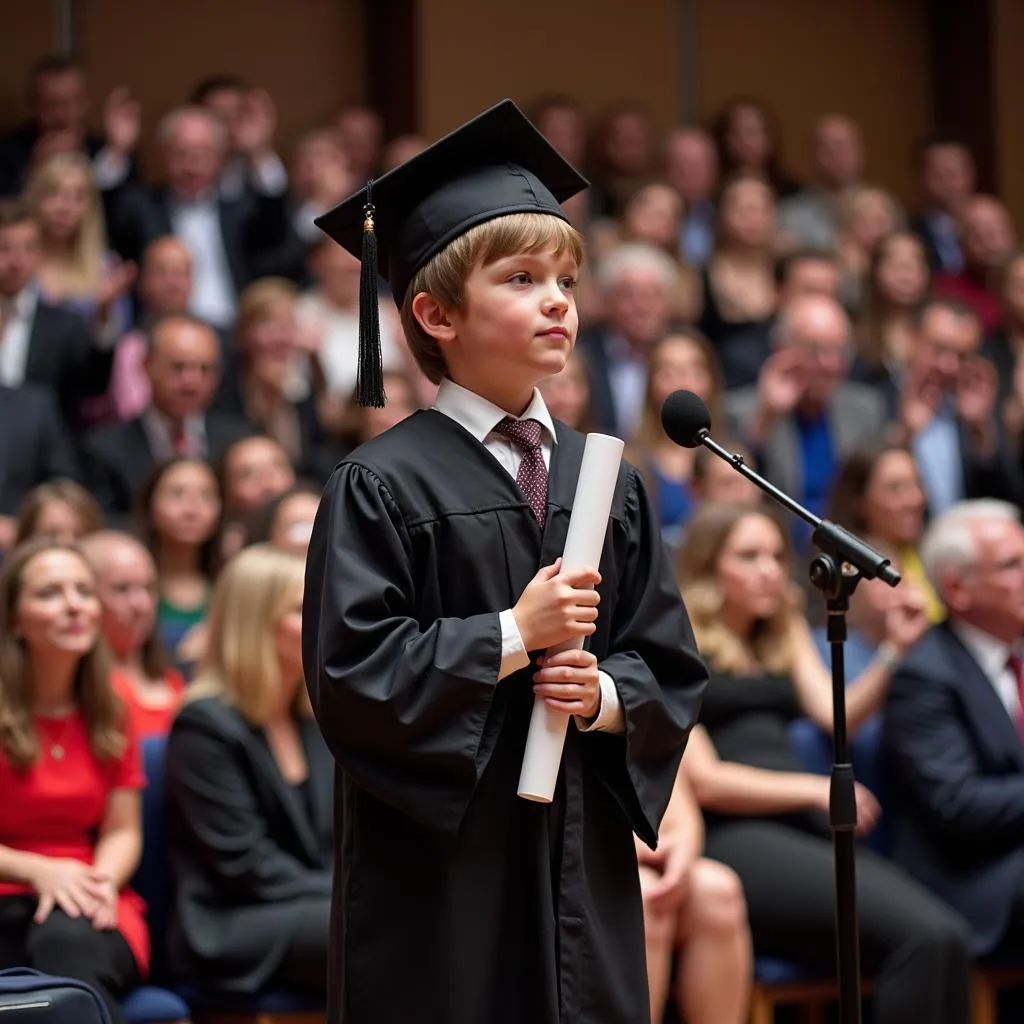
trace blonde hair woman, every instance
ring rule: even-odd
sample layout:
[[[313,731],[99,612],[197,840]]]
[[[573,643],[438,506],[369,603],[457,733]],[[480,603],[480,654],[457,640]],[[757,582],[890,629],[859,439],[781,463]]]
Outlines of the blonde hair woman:
[[[806,715],[828,730],[832,725],[831,678],[816,651],[790,577],[791,557],[786,533],[768,512],[735,505],[707,505],[691,520],[680,558],[683,592],[699,647],[711,671],[698,725],[693,732],[681,767],[706,815],[706,856],[732,867],[743,883],[755,953],[784,958],[821,973],[834,971],[834,872],[828,825],[829,779],[806,772],[789,745],[789,723]],[[876,977],[875,1018],[879,1024],[968,1024],[970,965],[965,924],[941,902],[882,857],[858,847],[857,864],[861,951],[865,974]],[[880,656],[847,689],[850,733],[880,706],[895,657],[921,634],[927,622],[919,610],[889,623],[890,654]],[[857,784],[858,830],[870,831],[880,812],[873,795]]]
[[[313,718],[301,668],[301,623],[304,565],[302,557],[262,544],[242,550],[221,572],[210,609],[208,644],[199,672],[171,729],[166,758],[170,853],[175,872],[176,905],[167,952],[175,974],[192,978],[209,993],[254,993],[270,985],[322,996],[326,988],[332,842],[333,763]]]
[[[136,277],[136,268],[131,264],[122,264],[108,249],[100,194],[93,178],[91,165],[85,156],[76,152],[54,154],[39,165],[28,180],[24,200],[38,222],[43,259],[36,277],[44,298],[53,304],[64,306],[99,324],[115,337],[128,326],[131,317],[127,294]]]

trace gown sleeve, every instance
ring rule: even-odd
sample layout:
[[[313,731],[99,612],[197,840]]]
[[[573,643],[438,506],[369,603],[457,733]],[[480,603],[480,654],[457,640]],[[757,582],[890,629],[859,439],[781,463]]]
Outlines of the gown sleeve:
[[[308,555],[303,617],[304,666],[312,704],[323,735],[335,758],[356,784],[381,801],[426,826],[456,832],[484,768],[491,747],[480,744],[501,662],[501,634],[498,612],[462,618],[441,618],[422,628],[416,618],[411,543],[401,513],[384,483],[365,467],[348,463],[341,465],[329,482],[314,526]],[[452,573],[470,571],[465,567],[450,566]]]
[[[597,771],[625,811],[637,836],[653,849],[657,841],[658,828],[670,798],[687,738],[697,717],[708,673],[696,650],[696,643],[658,527],[652,505],[637,472],[630,467],[626,499],[626,556],[617,594],[608,654],[598,665],[616,684],[625,719],[625,731],[620,735],[594,732],[586,737]]]

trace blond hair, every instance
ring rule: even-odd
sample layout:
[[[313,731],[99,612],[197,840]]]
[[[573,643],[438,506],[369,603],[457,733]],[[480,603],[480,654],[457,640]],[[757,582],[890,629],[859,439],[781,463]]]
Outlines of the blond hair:
[[[64,283],[69,293],[78,296],[93,296],[101,284],[107,245],[100,195],[94,179],[91,164],[83,154],[76,152],[66,152],[51,155],[33,171],[25,187],[25,201],[42,231],[44,226],[41,214],[41,203],[60,188],[61,178],[70,173],[80,173],[83,177],[88,199],[88,205],[79,229],[71,244],[70,260],[63,272]]]
[[[29,656],[22,640],[16,636],[17,611],[28,565],[39,556],[52,551],[67,551],[78,557],[95,580],[94,570],[79,550],[45,540],[27,542],[12,550],[6,558],[0,580],[0,746],[15,769],[28,769],[39,757],[39,744],[32,717],[34,687]],[[123,753],[126,742],[124,708],[109,682],[110,659],[103,638],[98,634],[92,648],[78,662],[73,685],[75,697],[80,706],[93,755],[102,760],[115,759]]]
[[[722,615],[723,596],[718,579],[718,567],[722,552],[739,522],[751,517],[767,519],[778,529],[786,554],[787,567],[791,559],[791,546],[786,532],[767,511],[740,504],[715,502],[702,506],[687,525],[685,541],[678,554],[677,571],[680,585],[701,655],[718,672],[740,674],[750,670],[751,653],[759,671],[783,674],[791,671],[794,659],[794,627],[801,613],[799,592],[795,584],[790,584],[778,611],[770,618],[757,621],[749,637],[738,636],[726,623]]]
[[[583,241],[580,233],[567,222],[551,214],[525,212],[504,215],[477,225],[451,242],[416,273],[401,304],[401,320],[408,345],[420,369],[432,383],[439,384],[447,369],[439,343],[421,326],[412,309],[413,299],[424,291],[448,309],[461,309],[465,302],[465,282],[472,270],[479,266],[486,266],[509,256],[553,250],[559,257],[568,251],[579,267],[583,260]]]
[[[238,709],[248,722],[257,727],[266,725],[277,706],[283,682],[275,646],[275,629],[295,588],[303,586],[304,562],[302,557],[266,544],[257,544],[243,550],[223,569],[215,587],[208,620],[209,642],[196,679],[189,687],[186,697],[189,701],[207,697],[215,697]],[[298,687],[292,710],[299,715],[308,717],[312,711],[306,687]]]
[[[298,294],[297,286],[288,279],[277,277],[264,277],[249,285],[241,292],[238,302],[238,315],[235,330],[240,334],[253,325],[265,319],[273,313],[279,305],[286,304],[291,309]]]

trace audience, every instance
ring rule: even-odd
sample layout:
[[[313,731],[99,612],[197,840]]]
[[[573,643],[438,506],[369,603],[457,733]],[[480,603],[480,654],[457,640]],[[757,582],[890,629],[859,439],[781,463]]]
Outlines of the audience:
[[[664,156],[666,181],[677,191],[683,202],[684,210],[677,250],[685,262],[694,267],[702,266],[710,256],[714,246],[714,232],[715,214],[713,198],[717,189],[719,168],[717,153],[713,141],[708,134],[697,128],[683,128],[671,130],[666,138]]]
[[[956,274],[963,270],[964,262],[958,223],[963,205],[975,190],[975,168],[972,154],[964,144],[952,138],[936,137],[928,140],[921,146],[918,154],[920,166],[921,184],[924,201],[919,213],[911,222],[911,229],[921,237],[930,268],[934,271]]]
[[[301,483],[267,500],[254,514],[246,533],[246,544],[267,544],[281,550],[306,557],[314,519],[320,503],[321,488]]]
[[[45,539],[71,547],[85,536],[104,527],[104,515],[93,496],[73,480],[55,479],[39,485],[27,494],[19,507],[12,547],[34,539]]]
[[[140,858],[142,839],[140,791],[145,783],[133,733],[107,678],[106,652],[99,631],[101,612],[93,570],[75,549],[49,541],[38,541],[22,546],[7,559],[0,581],[0,833],[0,968],[25,967],[85,982],[97,992],[115,1024],[126,1021],[118,1000],[140,981],[148,969],[149,939],[143,902],[128,886]]]
[[[222,572],[211,609],[208,646],[199,672],[172,727],[166,757],[169,850],[175,881],[175,909],[169,939],[171,970],[213,994],[253,994],[269,986],[326,995],[332,858],[333,762],[312,715],[302,673],[300,633],[304,560],[297,556],[259,544],[240,553]]]
[[[590,432],[592,428],[592,417],[590,409],[590,386],[587,373],[587,366],[580,352],[573,350],[561,372],[540,382],[539,388],[550,413],[554,419],[560,420],[568,426],[584,433]]]
[[[711,129],[717,150],[717,160],[723,179],[728,179],[737,174],[753,176],[766,181],[777,199],[784,198],[796,192],[799,187],[787,174],[782,164],[779,133],[774,116],[764,103],[750,95],[732,99],[716,116]]]

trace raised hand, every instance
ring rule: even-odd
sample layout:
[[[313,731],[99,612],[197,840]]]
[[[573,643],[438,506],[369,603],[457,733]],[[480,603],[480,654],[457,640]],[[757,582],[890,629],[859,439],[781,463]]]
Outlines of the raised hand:
[[[964,363],[957,382],[956,391],[957,412],[960,419],[966,426],[979,433],[986,431],[992,423],[998,392],[998,376],[995,368],[985,357],[975,356]]]
[[[141,130],[141,103],[133,97],[127,86],[119,86],[111,91],[104,105],[104,127],[106,144],[112,151],[123,156],[131,154],[137,145]]]
[[[277,115],[276,108],[268,92],[262,89],[254,89],[248,91],[243,98],[238,120],[234,128],[234,139],[236,148],[252,161],[273,152],[273,141],[277,123]]]
[[[758,392],[761,408],[771,416],[783,416],[791,412],[799,402],[803,394],[805,385],[804,360],[804,353],[797,348],[786,346],[773,354],[763,363],[758,382]]]

